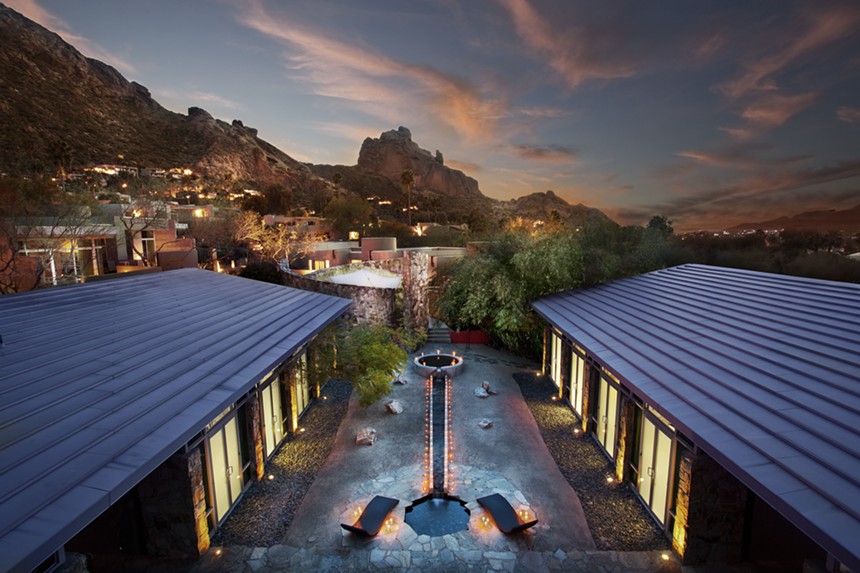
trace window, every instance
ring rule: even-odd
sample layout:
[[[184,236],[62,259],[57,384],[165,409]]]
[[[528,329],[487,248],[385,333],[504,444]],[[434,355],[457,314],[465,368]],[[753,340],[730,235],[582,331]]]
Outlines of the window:
[[[639,445],[638,476],[637,490],[640,496],[660,523],[665,524],[667,510],[667,503],[669,499],[673,440],[670,434],[664,430],[661,424],[650,417],[647,412],[643,412],[641,416]]]
[[[551,358],[550,377],[558,388],[561,388],[562,380],[562,372],[561,368],[562,358],[562,350],[563,346],[562,339],[554,331],[551,335]]]
[[[595,426],[595,433],[599,442],[610,458],[615,459],[615,444],[618,416],[618,389],[604,377],[600,376],[597,392],[595,414],[593,419]]]
[[[585,367],[585,358],[577,353],[575,350],[571,350],[571,356],[569,386],[570,391],[569,396],[570,403],[575,413],[582,419],[582,409]]]

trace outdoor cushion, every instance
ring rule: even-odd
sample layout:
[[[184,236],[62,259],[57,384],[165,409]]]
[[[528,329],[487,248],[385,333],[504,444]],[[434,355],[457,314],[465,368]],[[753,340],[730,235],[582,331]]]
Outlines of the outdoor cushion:
[[[375,536],[379,531],[391,511],[399,502],[400,500],[376,495],[368,504],[364,509],[356,522],[352,525],[345,524],[341,523],[341,527],[353,533],[364,536],[371,537]]]
[[[514,509],[504,497],[497,492],[488,496],[477,499],[477,502],[489,513],[499,529],[504,533],[509,534],[517,533],[525,530],[537,524],[537,519],[524,523],[520,521],[519,517]]]

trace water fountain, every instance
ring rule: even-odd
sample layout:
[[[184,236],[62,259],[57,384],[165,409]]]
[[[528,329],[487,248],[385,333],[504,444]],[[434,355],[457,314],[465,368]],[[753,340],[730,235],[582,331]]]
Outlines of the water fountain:
[[[463,358],[453,354],[443,354],[438,350],[436,354],[425,355],[415,358],[416,367],[426,369],[427,383],[427,411],[425,469],[423,486],[424,496],[414,501],[406,510],[405,520],[417,533],[433,536],[438,536],[468,529],[469,513],[464,501],[449,493],[451,476],[449,462],[452,457],[451,412],[451,380],[454,373],[463,369]]]

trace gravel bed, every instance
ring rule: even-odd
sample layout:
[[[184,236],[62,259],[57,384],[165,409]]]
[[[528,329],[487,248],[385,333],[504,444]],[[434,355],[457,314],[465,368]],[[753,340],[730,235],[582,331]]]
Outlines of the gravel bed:
[[[553,401],[551,397],[557,393],[557,389],[547,377],[517,372],[514,376],[536,421],[544,441],[562,473],[579,497],[596,546],[600,550],[625,551],[647,551],[667,549],[671,546],[662,531],[627,484],[607,483],[607,476],[614,476],[614,469],[591,436],[586,434],[574,435],[573,430],[578,421],[571,408],[560,401]]]
[[[241,545],[253,547],[271,546],[281,543],[305,495],[332,449],[340,423],[346,417],[352,386],[346,381],[330,380],[321,393],[328,399],[313,401],[301,420],[301,425],[306,431],[286,440],[267,466],[267,472],[274,478],[255,481],[245,493],[242,500],[212,538],[212,545]]]

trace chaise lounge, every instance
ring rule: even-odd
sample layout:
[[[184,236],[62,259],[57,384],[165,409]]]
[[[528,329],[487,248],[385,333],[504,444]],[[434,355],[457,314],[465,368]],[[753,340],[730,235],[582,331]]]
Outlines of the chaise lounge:
[[[340,523],[341,527],[350,532],[367,537],[373,537],[378,533],[386,519],[392,510],[399,502],[400,500],[376,495],[368,504],[364,509],[356,522],[352,525]]]
[[[515,510],[503,496],[497,493],[477,499],[477,501],[490,515],[498,528],[505,534],[513,534],[521,532],[532,527],[538,523],[537,519],[526,522],[521,522]]]

